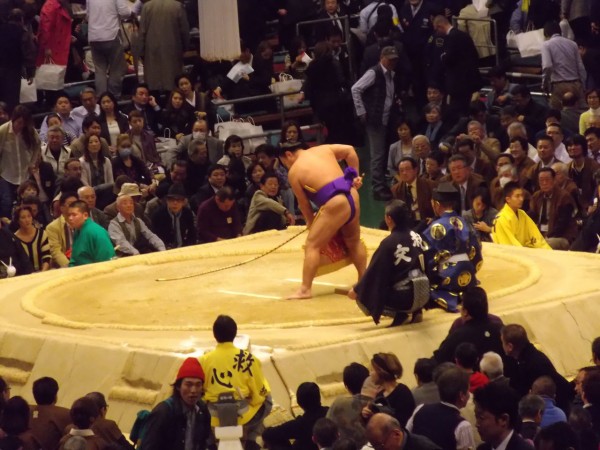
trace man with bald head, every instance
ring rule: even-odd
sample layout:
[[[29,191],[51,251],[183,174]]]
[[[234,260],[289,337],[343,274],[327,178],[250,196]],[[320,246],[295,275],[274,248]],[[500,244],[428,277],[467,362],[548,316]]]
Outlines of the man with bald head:
[[[418,135],[413,138],[412,142],[414,151],[417,158],[418,167],[418,171],[419,177],[426,173],[426,158],[430,155],[431,151],[431,145],[429,139],[424,135]]]
[[[410,433],[402,428],[399,422],[393,417],[384,413],[377,413],[371,417],[367,425],[366,434],[368,440],[373,448],[380,450],[439,450],[440,448],[429,439],[420,435]]]
[[[107,215],[96,207],[96,201],[97,197],[94,188],[89,186],[83,186],[77,190],[78,199],[84,201],[88,205],[89,209],[89,215],[90,219],[101,226],[105,229],[108,229],[109,224],[110,220]]]

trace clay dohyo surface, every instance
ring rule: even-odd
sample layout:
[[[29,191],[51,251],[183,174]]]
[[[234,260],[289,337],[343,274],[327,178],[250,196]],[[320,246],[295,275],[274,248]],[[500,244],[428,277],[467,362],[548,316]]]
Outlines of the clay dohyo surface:
[[[45,318],[46,323],[72,327],[91,327],[146,330],[210,329],[215,316],[221,313],[234,314],[239,325],[248,328],[267,328],[275,326],[328,325],[369,321],[347,297],[334,292],[336,288],[347,288],[355,281],[356,273],[353,266],[317,278],[313,287],[314,298],[310,300],[288,300],[284,299],[299,285],[302,268],[302,245],[306,236],[300,236],[278,251],[246,264],[182,280],[157,282],[157,278],[170,278],[215,270],[237,264],[276,246],[294,232],[290,231],[261,237],[260,244],[254,239],[240,239],[233,245],[218,245],[219,252],[202,252],[202,246],[174,258],[170,252],[163,255],[153,254],[151,259],[140,257],[119,260],[117,266],[104,266],[86,275],[70,279],[67,275],[37,288],[30,294],[26,302],[35,314]],[[491,297],[528,276],[530,269],[516,261],[487,254],[478,278]],[[371,254],[386,233],[370,231],[362,234]]]

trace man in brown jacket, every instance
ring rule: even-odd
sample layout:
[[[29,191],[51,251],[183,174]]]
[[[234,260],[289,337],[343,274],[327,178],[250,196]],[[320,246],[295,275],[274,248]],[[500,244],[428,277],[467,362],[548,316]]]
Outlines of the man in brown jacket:
[[[556,250],[568,250],[571,241],[575,239],[577,232],[576,223],[574,217],[575,203],[570,194],[557,187],[555,182],[556,172],[551,168],[540,168],[538,174],[538,182],[540,187],[539,191],[534,193],[531,200],[529,214],[535,222],[544,237],[550,246]]]
[[[59,442],[64,433],[66,427],[71,423],[71,419],[69,409],[60,406],[56,406],[57,394],[59,387],[57,381],[50,377],[44,377],[37,380],[33,383],[33,395],[36,402],[36,406],[31,406],[31,416],[30,425],[32,433],[43,449],[48,450],[55,450],[59,448]]]

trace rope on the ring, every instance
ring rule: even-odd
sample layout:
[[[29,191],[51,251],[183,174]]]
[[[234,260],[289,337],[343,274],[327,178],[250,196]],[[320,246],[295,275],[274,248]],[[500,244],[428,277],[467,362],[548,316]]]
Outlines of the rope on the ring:
[[[285,245],[305,232],[309,228],[305,227],[305,228],[282,243],[271,249],[247,260],[241,262],[218,268],[205,271],[199,273],[186,275],[170,278],[158,278],[154,281],[160,282],[169,281],[177,281],[196,277],[226,270],[238,267],[249,263],[255,261],[268,255],[274,252]]]

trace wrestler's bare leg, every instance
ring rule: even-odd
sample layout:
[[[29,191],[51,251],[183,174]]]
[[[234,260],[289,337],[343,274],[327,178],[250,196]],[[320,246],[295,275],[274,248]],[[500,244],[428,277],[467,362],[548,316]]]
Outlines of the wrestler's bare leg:
[[[360,280],[366,271],[367,261],[367,255],[365,246],[360,242],[360,209],[359,196],[356,190],[352,189],[351,195],[352,193],[356,208],[356,214],[352,221],[341,228],[341,234],[348,249],[350,258],[357,270],[358,274],[358,280]]]
[[[310,229],[305,245],[305,253],[303,269],[302,283],[300,289],[294,294],[288,297],[288,299],[307,299],[312,297],[311,287],[319,266],[321,249],[327,245],[348,219],[350,214],[350,206],[345,196],[341,195],[337,195],[331,199],[321,208]]]

